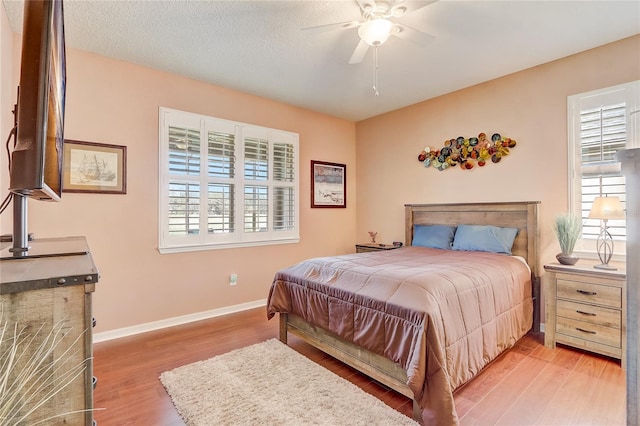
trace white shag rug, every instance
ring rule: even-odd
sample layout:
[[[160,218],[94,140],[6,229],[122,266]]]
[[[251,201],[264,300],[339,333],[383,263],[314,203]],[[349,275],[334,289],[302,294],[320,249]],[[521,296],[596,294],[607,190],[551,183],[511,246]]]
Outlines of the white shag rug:
[[[267,341],[236,350],[210,359],[183,366],[161,374],[160,379],[172,399],[177,410],[189,426],[235,425],[354,425],[418,425],[415,421],[393,409],[351,383],[312,361],[276,339]]]

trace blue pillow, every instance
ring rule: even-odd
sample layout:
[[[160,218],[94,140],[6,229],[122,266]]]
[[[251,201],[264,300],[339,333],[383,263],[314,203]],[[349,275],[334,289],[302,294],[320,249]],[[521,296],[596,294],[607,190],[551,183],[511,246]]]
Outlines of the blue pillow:
[[[493,252],[511,255],[511,250],[516,236],[518,232],[518,228],[507,228],[488,225],[458,225],[452,247],[453,250]]]
[[[453,241],[456,228],[455,226],[439,225],[414,225],[412,245],[417,246],[449,250]]]

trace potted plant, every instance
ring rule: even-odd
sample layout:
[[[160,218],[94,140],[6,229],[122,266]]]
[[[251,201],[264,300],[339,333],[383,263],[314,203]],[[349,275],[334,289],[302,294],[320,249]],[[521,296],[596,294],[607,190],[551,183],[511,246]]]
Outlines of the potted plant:
[[[581,218],[571,213],[558,215],[555,219],[554,224],[554,229],[562,252],[555,256],[559,263],[567,265],[574,265],[580,259],[573,252],[576,242],[580,238],[582,231],[582,225]]]
[[[86,359],[78,364],[71,360],[75,355],[73,347],[74,342],[68,347],[65,339],[65,322],[61,321],[51,326],[44,323],[37,329],[29,331],[30,327],[25,327],[8,321],[3,318],[2,305],[0,305],[0,426],[24,424],[65,424],[69,420],[62,417],[75,414],[86,411],[58,412],[54,399],[84,373],[86,368]]]

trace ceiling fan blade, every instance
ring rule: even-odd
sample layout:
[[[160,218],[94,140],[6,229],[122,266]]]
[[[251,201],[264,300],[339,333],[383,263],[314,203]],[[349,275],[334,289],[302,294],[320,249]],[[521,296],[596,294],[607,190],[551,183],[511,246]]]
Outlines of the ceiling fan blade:
[[[369,46],[364,40],[360,40],[360,41],[356,47],[349,61],[349,64],[357,64],[362,62],[368,50]]]
[[[398,0],[391,6],[391,12],[392,16],[397,17],[403,16],[407,14],[415,11],[434,3],[439,0],[421,1]]]
[[[400,24],[395,24],[392,33],[395,36],[421,46],[427,46],[435,40],[435,36],[431,35],[404,25]]]
[[[317,34],[331,31],[341,29],[345,29],[354,28],[361,24],[357,21],[348,21],[346,22],[336,23],[302,28],[301,31],[311,34]]]

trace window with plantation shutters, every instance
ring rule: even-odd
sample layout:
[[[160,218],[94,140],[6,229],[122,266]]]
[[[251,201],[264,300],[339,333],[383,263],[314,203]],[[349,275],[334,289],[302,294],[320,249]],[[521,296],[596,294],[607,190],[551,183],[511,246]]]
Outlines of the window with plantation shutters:
[[[601,230],[601,221],[587,218],[596,197],[611,196],[619,197],[624,208],[626,199],[625,184],[620,165],[616,160],[616,153],[621,150],[640,146],[639,129],[631,113],[639,108],[640,81],[569,97],[568,104],[570,154],[569,158],[570,174],[570,210],[583,219],[583,231],[581,245],[582,251],[595,252],[595,242]],[[609,220],[607,226],[615,241],[622,241],[626,239],[626,220]],[[616,244],[616,254],[623,254],[624,244]]]
[[[624,177],[621,172],[621,168],[615,156],[618,151],[626,148],[626,106],[624,102],[581,111],[580,118],[581,122],[580,137],[581,185],[581,216],[583,220],[583,237],[595,239],[600,232],[600,221],[587,218],[595,197],[608,196],[619,196],[624,203],[625,195]],[[625,224],[622,220],[608,222],[609,230],[614,238],[625,239]]]
[[[160,107],[159,122],[159,160],[160,174],[159,197],[159,248],[161,253],[257,245],[299,242],[298,177],[298,134],[188,113]]]

